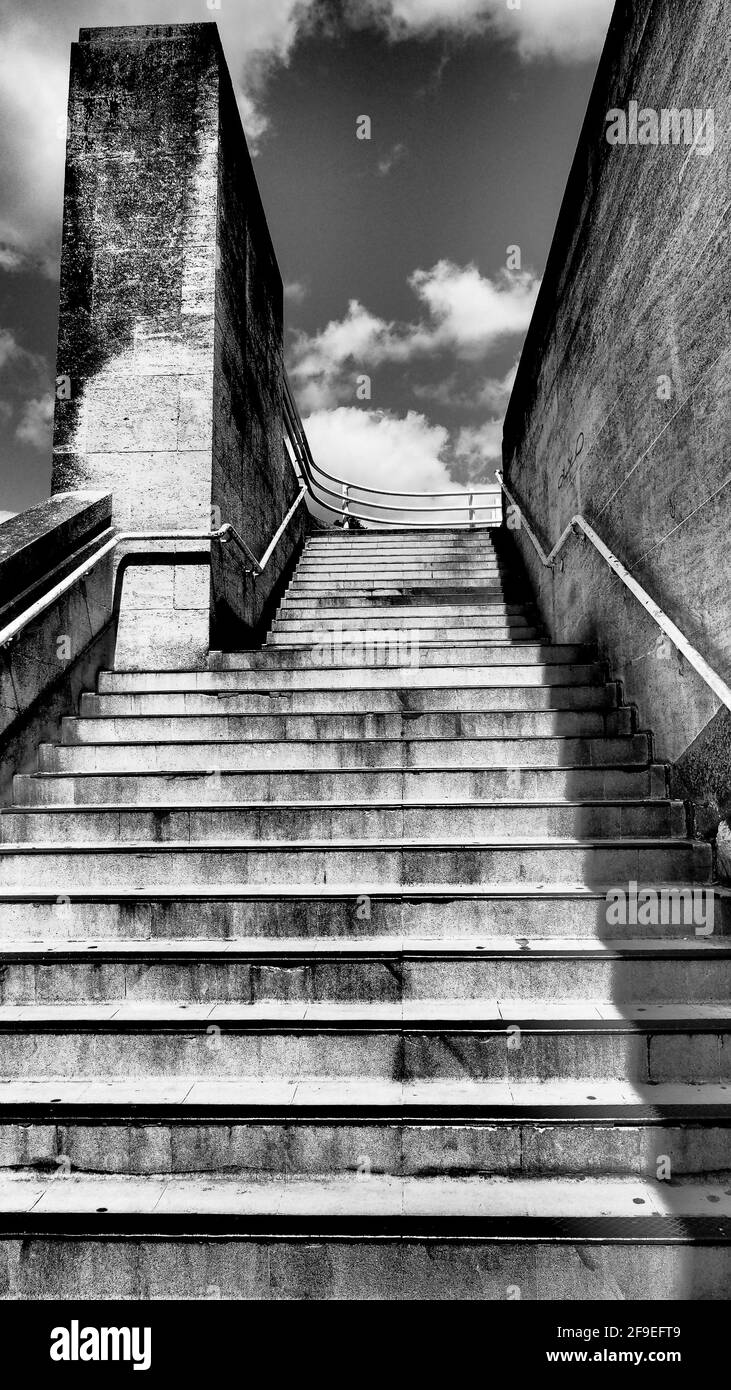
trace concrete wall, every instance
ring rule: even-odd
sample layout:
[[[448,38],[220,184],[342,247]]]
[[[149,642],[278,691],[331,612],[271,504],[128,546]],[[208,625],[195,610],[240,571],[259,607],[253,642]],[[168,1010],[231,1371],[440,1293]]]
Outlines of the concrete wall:
[[[72,47],[59,335],[52,491],[99,487],[113,493],[115,524],[136,530],[209,529],[229,520],[248,537],[270,539],[286,510],[285,501],[296,480],[283,478],[277,375],[281,361],[281,285],[215,24],[83,30]],[[122,599],[120,664],[200,665],[207,657],[211,627],[236,641],[249,631],[264,600],[237,567],[229,573],[215,544],[212,565],[205,547],[199,567],[187,563],[178,577],[167,564],[135,568],[134,587]],[[184,588],[185,604],[174,603]]]
[[[284,446],[282,398],[283,362],[283,286],[247,147],[229,74],[223,65],[220,78],[218,190],[218,272],[216,285],[215,392],[213,415],[213,492],[225,519],[230,520],[256,555],[261,557],[298,492],[298,483]],[[228,548],[214,555],[214,588],[217,617],[214,644],[223,646],[236,638],[236,617],[239,613],[248,632],[256,627],[268,598],[291,559],[293,546],[301,548],[306,520],[304,505],[263,576],[246,584],[243,612],[234,601],[241,575]]]
[[[504,429],[504,471],[508,482],[548,550],[573,515],[580,511],[723,679],[731,680],[731,616],[728,536],[731,519],[729,416],[731,281],[729,275],[730,159],[728,83],[731,33],[727,0],[619,0],[582,130],[536,310],[526,341]],[[536,587],[544,619],[557,641],[595,640],[656,740],[656,755],[672,765],[676,792],[694,801],[701,832],[710,836],[731,808],[731,718],[640,608],[587,542],[570,540],[556,575],[541,567],[524,531],[516,539]],[[609,143],[607,113],[613,108],[631,115],[632,100],[643,110],[713,108],[713,144],[709,120],[694,145]],[[642,129],[652,136],[652,119],[644,116]]]
[[[95,687],[98,670],[110,663],[114,647],[114,556],[110,554],[0,650],[0,805],[11,802],[13,774],[35,769],[39,742],[59,740],[61,718],[76,711],[80,692]],[[112,498],[68,494],[30,509],[0,527],[0,577],[3,599],[0,628],[5,626],[100,548],[100,531],[109,527]]]

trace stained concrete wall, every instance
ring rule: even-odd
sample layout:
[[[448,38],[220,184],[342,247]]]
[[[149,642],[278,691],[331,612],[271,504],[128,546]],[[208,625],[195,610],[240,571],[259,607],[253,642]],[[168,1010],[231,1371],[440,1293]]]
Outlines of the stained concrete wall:
[[[731,680],[731,616],[728,538],[731,516],[729,417],[731,282],[729,275],[730,156],[728,114],[731,17],[727,0],[618,0],[580,138],[534,316],[526,341],[504,429],[505,477],[548,551],[573,515],[581,513],[720,675]],[[731,806],[731,717],[649,619],[588,543],[570,540],[555,575],[541,566],[523,530],[516,540],[534,582],[545,621],[557,641],[595,640],[655,737],[656,755],[672,765],[675,791],[693,801],[700,831],[710,837]],[[631,119],[630,101],[647,111],[699,108],[713,111],[713,145],[708,121],[696,145],[608,144],[608,111],[623,110]]]
[[[114,560],[111,552],[0,650],[0,805],[11,803],[13,774],[36,769],[38,742],[59,740],[62,716],[75,712],[81,690],[94,688],[98,671],[110,662],[114,647],[115,614],[114,591]],[[69,493],[32,508],[0,527],[0,579],[3,599],[0,628],[4,628],[97,551],[110,524],[111,497]]]
[[[84,30],[72,48],[65,201],[52,491],[98,487],[113,493],[115,524],[136,530],[210,529],[228,521],[263,550],[284,514],[297,480],[284,474],[281,437],[281,284],[215,23]],[[217,640],[244,641],[266,600],[266,587],[246,580],[229,547],[222,556],[216,543],[196,566],[137,565],[123,600],[118,664],[203,664],[212,626]],[[288,537],[280,556],[284,565],[294,538]]]

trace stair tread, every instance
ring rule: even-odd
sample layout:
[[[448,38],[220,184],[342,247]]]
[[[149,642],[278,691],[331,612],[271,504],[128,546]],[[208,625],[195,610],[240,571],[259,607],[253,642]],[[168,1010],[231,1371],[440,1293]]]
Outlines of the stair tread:
[[[21,1211],[41,1218],[45,1213],[115,1214],[140,1213],[151,1218],[187,1214],[256,1217],[340,1216],[361,1217],[515,1217],[607,1217],[624,1218],[702,1216],[726,1221],[731,1215],[731,1198],[720,1183],[701,1182],[670,1184],[634,1178],[594,1178],[404,1177],[387,1175],[302,1177],[295,1176],[247,1178],[212,1175],[177,1177],[129,1177],[68,1174],[63,1182],[26,1172],[0,1175],[0,1212]]]
[[[172,887],[168,885],[102,887],[91,890],[84,887],[69,888],[62,896],[70,901],[177,901],[188,896],[194,900],[229,902],[236,899],[352,899],[361,895],[405,901],[467,899],[486,900],[518,897],[525,900],[604,899],[609,888],[617,886],[570,882],[532,883],[525,881],[484,884],[452,884],[364,882],[349,884],[228,884],[224,886],[179,883]],[[35,900],[58,903],[58,895],[43,886],[33,887],[26,883],[22,887],[0,885],[0,903]],[[698,889],[699,885],[680,879],[676,881],[638,881],[638,888]],[[717,899],[731,900],[731,888],[716,884],[703,885]]]
[[[566,809],[591,807],[614,808],[633,808],[650,805],[655,808],[674,807],[684,803],[672,798],[639,798],[511,799],[491,800],[465,797],[453,800],[376,799],[372,800],[351,799],[340,801],[329,800],[233,801],[211,802],[195,804],[166,800],[163,811],[183,811],[193,814],[203,812],[230,812],[274,809],[281,811],[313,809],[324,810],[377,810],[486,809],[537,808]],[[82,812],[119,814],[161,812],[160,804],[139,802],[96,803],[13,804],[0,810],[0,817],[21,813],[42,814],[77,813]]]
[[[425,852],[440,850],[471,852],[477,850],[535,848],[555,849],[570,848],[602,849],[709,848],[707,842],[669,836],[612,838],[554,837],[543,834],[537,838],[523,835],[474,839],[438,837],[360,839],[355,837],[269,840],[260,839],[202,840],[135,840],[119,842],[101,841],[25,841],[0,843],[0,857],[14,854],[91,853],[163,853],[183,850],[191,852],[199,851],[209,853],[309,851],[336,849],[363,849],[373,853],[380,849]],[[696,889],[704,885],[695,884]]]
[[[0,963],[15,957],[87,960],[93,952],[96,959],[138,957],[143,959],[177,957],[199,961],[212,957],[260,957],[280,959],[290,957],[377,957],[464,956],[473,959],[487,958],[556,959],[690,958],[694,956],[731,957],[731,938],[612,938],[610,943],[583,938],[439,937],[381,936],[366,937],[245,937],[214,940],[163,938],[144,940],[129,938],[87,938],[61,943],[4,938],[0,943]]]
[[[596,1112],[623,1105],[628,1111],[655,1111],[660,1119],[667,1108],[711,1107],[720,1111],[731,1108],[731,1082],[669,1082],[654,1084],[616,1080],[549,1080],[543,1081],[448,1079],[393,1080],[380,1078],[341,1078],[322,1076],[303,1079],[245,1077],[205,1080],[195,1076],[154,1078],[89,1076],[80,1081],[67,1078],[0,1080],[0,1112],[10,1106],[91,1108],[130,1107],[248,1107],[317,1110],[328,1108],[417,1111],[436,1106],[446,1111],[480,1107],[488,1114],[507,1104],[544,1113],[569,1108]]]
[[[621,1031],[641,1031],[652,1026],[686,1029],[690,1025],[713,1027],[723,1023],[731,1027],[731,1002],[616,1004],[610,1001],[581,1000],[541,1002],[535,999],[422,999],[386,1002],[356,1001],[267,1000],[253,1003],[182,1003],[123,1000],[100,1003],[0,1004],[0,1029],[34,1024],[54,1027],[149,1026],[191,1027],[217,1022],[230,1028],[265,1027],[268,1031],[302,1027],[346,1029],[442,1027],[459,1031],[473,1027],[503,1031],[502,1024],[519,1024],[525,1032],[538,1028],[594,1030],[616,1027]]]

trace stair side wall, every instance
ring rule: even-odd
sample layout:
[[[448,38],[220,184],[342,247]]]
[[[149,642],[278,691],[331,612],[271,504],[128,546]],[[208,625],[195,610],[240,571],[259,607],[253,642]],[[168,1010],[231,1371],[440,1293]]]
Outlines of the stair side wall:
[[[509,485],[549,550],[575,513],[583,513],[610,547],[724,680],[731,676],[731,615],[727,537],[731,520],[728,430],[730,347],[728,69],[731,60],[727,0],[652,0],[648,5],[618,0],[567,187],[538,302],[526,342],[504,428],[504,472]],[[569,540],[555,574],[541,566],[525,533],[515,532],[517,542],[531,576],[544,620],[555,641],[596,641],[646,725],[654,730],[657,756],[671,765],[675,792],[694,802],[699,829],[710,837],[731,809],[731,718],[586,541]],[[654,112],[661,140],[663,112],[701,110],[706,124],[688,128],[696,143],[664,144],[639,144],[640,127],[652,138]],[[609,144],[609,129],[623,135],[619,112],[625,115],[626,144]]]

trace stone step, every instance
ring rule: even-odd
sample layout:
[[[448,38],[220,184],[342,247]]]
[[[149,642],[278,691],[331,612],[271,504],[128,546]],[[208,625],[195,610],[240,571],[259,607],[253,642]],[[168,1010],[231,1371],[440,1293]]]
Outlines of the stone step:
[[[578,1000],[563,1004],[534,1001],[419,1000],[400,1003],[343,1004],[283,1001],[257,1004],[86,1003],[0,1006],[3,1075],[6,1080],[112,1077],[226,1079],[240,1076],[289,1079],[354,1077],[409,1081],[423,1078],[510,1081],[516,1080],[613,1079],[643,1083],[731,1082],[731,1011],[728,1004],[607,1004]]]
[[[175,774],[162,772],[21,774],[14,778],[14,799],[16,806],[71,805],[154,805],[162,807],[250,802],[317,801],[346,804],[373,801],[449,802],[456,801],[560,801],[665,799],[667,795],[667,775],[664,766],[654,765],[629,769],[607,767],[558,769],[532,767],[460,770],[425,768],[415,771],[386,768],[380,770],[312,770],[244,772],[202,770]]]
[[[397,840],[230,841],[211,845],[204,842],[134,842],[112,845],[102,842],[15,844],[0,847],[0,886],[9,888],[50,889],[63,896],[78,887],[80,874],[88,888],[112,888],[117,885],[150,889],[175,884],[204,885],[348,885],[378,882],[412,888],[427,882],[446,885],[493,884],[516,882],[566,884],[613,884],[628,890],[632,881],[710,882],[712,865],[711,846],[705,842],[665,839],[604,840],[510,839],[465,843],[438,839],[412,842]]]
[[[65,717],[62,721],[62,741],[65,745],[142,742],[239,740],[243,742],[264,741],[418,738],[573,737],[627,737],[633,733],[633,711],[627,707],[616,710],[505,710],[470,712],[444,711],[430,713],[281,714],[274,712],[260,715],[219,713],[166,716],[137,714],[101,717]]]
[[[424,555],[447,548],[464,551],[501,552],[503,547],[499,532],[486,529],[472,532],[465,530],[423,531],[419,533],[403,529],[391,531],[372,530],[356,533],[351,531],[335,533],[331,532],[322,536],[314,535],[307,538],[304,549],[304,554],[317,553],[329,554],[342,550],[355,552],[393,548],[398,553],[412,551],[418,555]]]
[[[434,582],[447,582],[459,587],[464,580],[490,581],[500,583],[505,577],[510,583],[511,573],[497,563],[471,562],[462,560],[433,562],[426,564],[397,560],[391,561],[375,558],[371,561],[320,564],[316,561],[299,564],[289,587],[294,588],[314,582],[327,585],[333,580],[357,587],[374,582],[381,584],[430,584]]]
[[[646,766],[650,759],[648,735],[644,734],[613,738],[530,736],[510,738],[420,738],[410,733],[408,737],[387,739],[293,740],[288,741],[194,740],[171,742],[126,742],[69,745],[41,744],[38,750],[39,772],[130,772],[255,771],[292,769],[353,770],[440,768],[447,772],[461,768],[569,767]]]
[[[6,1297],[19,1300],[98,1297],[113,1299],[262,1299],[262,1250],[276,1287],[267,1297],[290,1299],[305,1290],[309,1299],[371,1299],[495,1299],[521,1296],[544,1299],[594,1297],[713,1298],[731,1272],[729,1202],[720,1183],[688,1182],[664,1199],[664,1184],[638,1178],[517,1178],[508,1176],[404,1177],[362,1172],[354,1174],[274,1179],[265,1175],[242,1184],[236,1178],[187,1175],[126,1177],[46,1174],[5,1174],[0,1185],[0,1247],[9,1270]]]
[[[416,659],[394,660],[388,651],[377,653],[369,652],[365,664],[357,643],[350,644],[344,641],[333,663],[333,669],[388,666],[392,670],[411,669],[415,666],[453,669],[462,666],[507,667],[534,666],[585,666],[592,657],[586,646],[505,643],[491,642],[485,639],[473,645],[458,646],[448,642],[424,647],[414,654]],[[209,672],[242,671],[275,675],[280,672],[311,669],[315,666],[312,651],[276,650],[265,648],[260,650],[237,652],[210,651]]]
[[[503,647],[482,650],[484,665],[461,668],[456,681],[454,664],[433,665],[431,660],[423,667],[398,666],[316,667],[289,670],[279,669],[248,670],[245,675],[237,668],[202,671],[137,672],[100,672],[98,689],[101,693],[159,691],[196,691],[213,692],[245,689],[251,692],[302,691],[311,689],[344,690],[425,690],[471,688],[606,685],[605,667],[600,662],[514,664],[513,659],[525,662],[525,651]],[[497,655],[504,659],[506,652],[509,661],[502,665],[492,663],[491,657]]]
[[[473,1000],[494,1002],[516,999],[570,1003],[576,997],[604,1003],[679,1003],[727,1002],[731,993],[731,940],[695,938],[677,942],[656,939],[616,941],[610,945],[574,940],[519,942],[503,938],[351,939],[335,944],[331,938],[255,938],[212,942],[181,942],[174,940],[108,942],[101,938],[62,946],[4,939],[0,951],[0,1005],[143,1003],[249,1004],[280,1001],[355,1003],[394,1003],[418,1000]],[[727,1098],[731,1125],[731,1087]]]
[[[390,623],[392,615],[401,616],[408,621],[415,617],[435,618],[441,621],[446,618],[469,621],[472,616],[485,616],[498,619],[525,620],[536,611],[531,604],[504,603],[500,598],[481,598],[477,594],[467,602],[457,604],[448,600],[439,603],[437,598],[423,602],[418,601],[408,602],[396,595],[387,596],[367,602],[347,594],[334,595],[331,599],[295,595],[284,597],[277,614],[289,618],[314,616],[318,622],[325,616],[349,621],[357,615],[380,621],[387,618]]]
[[[178,886],[145,890],[116,887],[110,891],[74,886],[65,894],[26,888],[0,890],[0,927],[6,939],[53,943],[107,939],[115,941],[171,939],[207,944],[244,938],[328,937],[342,944],[353,938],[360,942],[378,938],[441,938],[447,933],[464,940],[518,939],[529,948],[531,940],[548,938],[608,942],[625,939],[629,927],[607,912],[607,886],[504,884],[484,887],[424,884],[408,887],[362,883],[342,886]],[[665,885],[667,907],[663,908],[663,884],[652,883],[659,909],[650,923],[635,924],[633,912],[629,914],[633,938],[698,941],[693,921],[691,884]],[[731,890],[717,886],[703,891],[714,902],[714,938],[731,937]]]
[[[520,1297],[527,1300],[721,1300],[731,1278],[731,1225],[725,1215],[723,1190],[685,1183],[665,1196],[666,1183],[621,1179],[572,1179],[454,1178],[328,1177],[240,1184],[239,1179],[181,1178],[70,1178],[71,1187],[52,1178],[14,1177],[3,1184],[0,1248],[8,1274],[6,1298],[21,1300],[98,1298],[114,1300],[260,1299],[377,1300],[481,1301]]]
[[[312,629],[321,627],[323,623],[362,627],[408,628],[414,626],[437,626],[441,629],[447,624],[451,630],[491,630],[524,631],[532,624],[524,613],[510,613],[504,608],[489,609],[485,606],[475,606],[471,611],[455,610],[453,605],[434,605],[430,607],[386,606],[370,606],[358,608],[299,606],[294,603],[280,607],[274,626],[275,631]]]
[[[328,566],[341,560],[359,565],[372,560],[402,562],[425,568],[436,561],[444,559],[467,563],[506,563],[506,558],[497,547],[490,545],[452,545],[442,542],[429,546],[400,545],[395,539],[388,543],[366,544],[357,546],[339,545],[316,547],[306,544],[299,560],[299,567],[306,565],[321,565]]]
[[[321,627],[323,623],[337,623],[344,627],[414,627],[439,627],[448,626],[455,631],[471,630],[484,631],[522,631],[533,623],[524,613],[510,613],[503,607],[495,610],[476,605],[468,614],[463,609],[449,617],[451,605],[432,603],[431,607],[418,608],[405,605],[382,607],[364,607],[355,613],[349,608],[344,615],[342,607],[327,610],[314,606],[304,609],[282,606],[275,621],[275,629],[285,631],[287,627],[295,631],[313,627]]]
[[[659,1154],[666,1156],[672,1178],[712,1175],[715,1182],[727,1182],[730,1167],[731,1089],[719,1084],[641,1086],[610,1082],[585,1083],[455,1082],[322,1081],[302,1082],[241,1080],[220,1082],[150,1080],[143,1089],[133,1077],[114,1080],[5,1082],[0,1093],[0,1170],[118,1175],[219,1173],[245,1176],[368,1173],[423,1177],[497,1175],[531,1178],[601,1175],[651,1180],[657,1175]]]
[[[419,714],[427,717],[444,712],[468,718],[475,713],[496,714],[500,712],[537,711],[591,711],[618,712],[618,686],[609,682],[602,686],[500,687],[461,689],[440,688],[400,691],[396,689],[283,691],[276,693],[252,693],[245,689],[216,692],[134,692],[95,695],[87,692],[80,697],[81,718],[101,718],[138,715],[167,717],[222,714],[249,715],[361,715],[379,717]]]
[[[11,810],[0,813],[0,843],[175,841],[208,842],[237,840],[388,839],[443,836],[470,839],[495,836],[581,838],[683,837],[686,833],[685,808],[681,802],[601,802],[568,805],[505,802],[406,805],[401,802],[386,804],[263,803],[250,805],[179,809],[170,806],[130,809],[114,806],[81,809],[74,807],[33,811]]]
[[[463,595],[484,595],[512,602],[518,601],[518,596],[526,603],[532,598],[523,579],[508,579],[498,575],[481,577],[428,579],[418,582],[414,579],[359,578],[357,583],[344,579],[340,580],[323,577],[292,581],[284,593],[304,597],[349,595],[365,602],[372,598],[395,596],[405,599],[416,597],[429,602],[432,595],[442,596],[451,595],[453,602],[459,602]]]
[[[368,553],[364,551],[354,554],[346,554],[331,552],[312,554],[305,548],[294,572],[298,576],[304,573],[329,573],[335,569],[346,574],[363,572],[368,573],[375,567],[386,570],[406,570],[419,575],[429,575],[433,569],[446,569],[454,571],[475,569],[502,570],[511,574],[515,569],[505,559],[494,552],[481,553],[477,551],[435,551],[430,554],[417,554],[376,549]]]
[[[432,555],[442,555],[446,552],[450,555],[501,555],[503,547],[492,536],[490,531],[482,531],[471,536],[467,530],[440,535],[436,531],[431,540],[423,535],[414,538],[409,531],[400,531],[398,535],[370,532],[354,537],[309,537],[302,553],[307,556],[350,555],[383,555],[390,552],[394,555],[413,555],[420,559],[427,559]]]
[[[324,623],[318,627],[289,624],[281,626],[275,623],[266,640],[266,647],[273,648],[305,646],[309,647],[334,642],[349,644],[366,642],[370,645],[388,645],[397,653],[403,645],[407,660],[411,644],[415,643],[425,648],[430,644],[442,646],[446,642],[462,645],[473,645],[482,641],[514,643],[523,642],[537,643],[541,637],[539,629],[528,627],[494,627],[454,628],[442,626],[423,626],[417,623],[390,628],[387,623],[366,625],[361,624]]]

